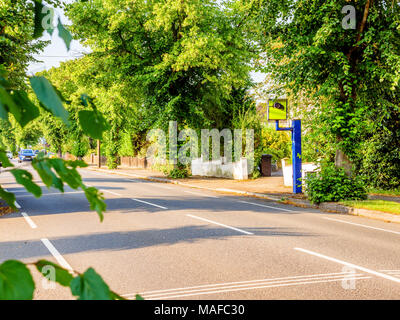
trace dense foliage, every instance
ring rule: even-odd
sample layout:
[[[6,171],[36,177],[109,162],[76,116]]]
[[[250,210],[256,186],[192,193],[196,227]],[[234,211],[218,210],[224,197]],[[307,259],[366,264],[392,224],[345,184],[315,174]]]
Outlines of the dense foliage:
[[[298,1],[282,0],[263,1],[260,18],[263,27],[260,33],[260,40],[265,46],[266,51],[261,69],[268,73],[277,87],[286,93],[291,93],[292,103],[300,102],[301,113],[310,121],[304,123],[305,130],[310,136],[311,140],[322,153],[331,160],[340,153],[344,153],[350,162],[357,162],[363,152],[362,142],[372,137],[377,130],[399,131],[400,101],[400,5],[399,1],[371,0],[364,0],[353,2],[342,0],[302,0]],[[345,17],[341,9],[348,4],[354,5],[356,12],[355,29],[346,29],[342,27],[342,21]],[[391,159],[392,164],[400,161],[400,154]]]
[[[359,200],[366,199],[366,191],[361,180],[357,178],[348,176],[342,168],[338,168],[332,165],[323,164],[319,172],[309,173],[305,181],[305,187],[308,198],[312,203],[318,204],[322,202],[337,202],[343,200]]]

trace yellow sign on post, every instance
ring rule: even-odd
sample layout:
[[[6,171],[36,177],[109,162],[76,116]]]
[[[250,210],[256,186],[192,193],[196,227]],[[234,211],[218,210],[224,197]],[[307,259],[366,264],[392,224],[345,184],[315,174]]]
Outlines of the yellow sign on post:
[[[270,120],[287,120],[287,99],[270,99],[268,102],[268,108],[267,119]]]

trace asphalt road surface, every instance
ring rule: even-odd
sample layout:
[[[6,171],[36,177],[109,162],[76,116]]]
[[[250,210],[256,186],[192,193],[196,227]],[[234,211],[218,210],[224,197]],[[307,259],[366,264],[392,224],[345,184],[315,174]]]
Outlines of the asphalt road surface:
[[[174,185],[138,180],[116,175],[85,170],[80,170],[85,183],[98,188],[104,193],[108,209],[102,224],[95,212],[90,211],[88,202],[82,192],[66,188],[64,195],[53,189],[49,190],[37,180],[43,189],[43,196],[38,199],[28,193],[5,172],[0,174],[0,184],[9,191],[15,192],[20,211],[0,218],[0,262],[10,259],[19,259],[25,262],[47,259],[81,272],[91,266],[100,274],[114,291],[131,299],[139,292],[147,299],[400,299],[400,226],[354,216],[323,213],[317,210],[304,209],[253,198],[227,195]],[[42,279],[36,270],[31,269],[37,284],[35,299],[72,299],[69,289],[58,286],[52,287]]]

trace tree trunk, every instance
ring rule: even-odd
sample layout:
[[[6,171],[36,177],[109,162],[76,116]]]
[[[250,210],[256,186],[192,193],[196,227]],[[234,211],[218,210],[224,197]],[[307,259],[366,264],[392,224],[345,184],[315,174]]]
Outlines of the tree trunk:
[[[351,176],[352,172],[352,163],[345,153],[341,150],[339,148],[336,152],[335,159],[335,166],[339,168],[343,168],[345,172],[348,176]]]

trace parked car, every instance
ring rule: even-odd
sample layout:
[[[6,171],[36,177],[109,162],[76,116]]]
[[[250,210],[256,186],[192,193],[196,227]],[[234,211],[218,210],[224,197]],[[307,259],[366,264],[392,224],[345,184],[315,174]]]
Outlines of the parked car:
[[[33,151],[34,153],[34,157],[35,157],[41,152],[39,150],[35,150]]]
[[[30,149],[23,149],[19,152],[18,157],[18,162],[20,163],[24,161],[32,161],[35,156],[35,153]]]
[[[47,155],[50,159],[57,158],[57,155],[55,153],[49,152],[48,151]]]

